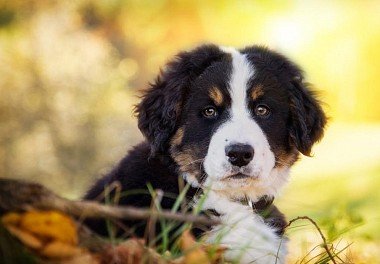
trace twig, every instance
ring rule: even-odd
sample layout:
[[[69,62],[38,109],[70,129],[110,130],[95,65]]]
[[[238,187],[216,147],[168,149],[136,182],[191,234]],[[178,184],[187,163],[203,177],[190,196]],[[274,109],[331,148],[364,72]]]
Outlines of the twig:
[[[145,234],[144,236],[147,241],[149,241],[149,247],[153,247],[154,245],[154,241],[156,230],[157,216],[153,216],[149,218],[148,223],[146,227]],[[152,194],[152,198],[151,205],[150,207],[151,211],[155,212],[159,211],[160,205],[163,195],[163,194],[162,190],[155,190]]]
[[[323,245],[322,245],[329,257],[334,264],[336,264],[336,262],[329,248],[328,249],[327,241],[320,228],[316,222],[314,220],[307,216],[299,216],[289,221],[289,222],[285,227],[285,229],[290,226],[290,225],[296,221],[301,220],[308,220],[315,226],[321,237],[323,241]]]
[[[179,189],[179,193],[182,193],[184,191],[185,187],[185,183],[183,178],[182,177],[178,177],[178,183]],[[186,196],[183,200],[182,198],[181,205],[181,212],[184,213],[185,213],[187,209],[186,206]]]
[[[129,206],[119,206],[105,205],[91,201],[72,201],[59,196],[39,184],[18,180],[4,179],[0,179],[0,214],[7,211],[35,209],[46,210],[57,210],[76,217],[96,218],[121,219],[133,219],[138,220],[147,219],[151,217],[163,218],[175,221],[201,224],[208,225],[214,225],[221,224],[219,220],[203,216],[199,216],[187,213],[187,214],[172,212],[168,210],[157,211]]]

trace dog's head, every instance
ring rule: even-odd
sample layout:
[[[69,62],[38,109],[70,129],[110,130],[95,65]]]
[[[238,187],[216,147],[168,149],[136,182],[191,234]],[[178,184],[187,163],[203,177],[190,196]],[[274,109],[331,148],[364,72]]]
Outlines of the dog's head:
[[[289,168],[296,160],[299,154],[310,155],[312,145],[322,137],[326,120],[325,115],[313,93],[304,81],[302,71],[293,63],[280,54],[258,46],[249,47],[239,51],[231,48],[223,48],[213,45],[205,45],[188,52],[179,53],[174,60],[168,63],[156,80],[146,92],[136,109],[139,127],[151,145],[152,155],[162,154],[171,155],[179,167],[180,172],[188,182],[194,186],[207,186],[233,197],[238,198],[248,194],[254,200],[263,195],[275,196],[280,187],[286,182]]]

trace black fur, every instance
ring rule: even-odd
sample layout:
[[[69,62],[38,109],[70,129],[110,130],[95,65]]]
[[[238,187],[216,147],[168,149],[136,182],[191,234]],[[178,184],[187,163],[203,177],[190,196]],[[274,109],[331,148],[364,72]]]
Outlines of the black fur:
[[[290,109],[286,129],[276,129],[288,132],[287,138],[289,151],[293,145],[304,155],[310,155],[312,146],[323,137],[323,130],[326,124],[326,117],[314,92],[312,90],[309,84],[304,81],[304,76],[303,72],[299,67],[289,60],[283,55],[263,47],[253,46],[242,50],[247,56],[258,72],[252,85],[256,83],[264,83],[268,87],[276,90],[272,97],[284,97],[282,101],[287,103],[286,108]],[[279,87],[283,87],[287,94],[280,95]],[[286,112],[285,108],[281,108],[281,112]],[[275,137],[280,138],[277,134]]]
[[[155,190],[159,189],[164,191],[165,195],[162,199],[161,204],[162,208],[167,209],[171,209],[179,193],[177,166],[169,156],[160,156],[150,157],[151,149],[150,144],[143,142],[132,149],[113,171],[103,178],[100,179],[89,191],[83,199],[90,200],[97,200],[103,202],[106,200],[102,195],[107,186],[112,186],[114,182],[120,184],[122,188],[118,204],[132,205],[138,207],[151,207],[152,197],[146,185],[150,184]],[[135,229],[131,230],[132,234],[140,237],[144,236],[146,225],[146,221],[124,221],[123,224],[129,228]],[[105,221],[101,220],[87,220],[86,223],[91,229],[104,236],[109,236]],[[191,188],[187,193],[188,200],[193,198],[197,189]],[[112,201],[118,190],[112,190],[109,196]],[[118,237],[124,234],[125,230],[119,228],[117,233]],[[134,194],[128,195],[128,191],[138,191]],[[160,226],[157,226],[157,231],[160,231]]]
[[[326,117],[324,113],[310,88],[308,88],[308,84],[303,82],[299,77],[292,82],[293,87],[292,87],[289,99],[290,103],[291,120],[290,133],[290,138],[300,152],[305,155],[310,156],[312,145],[323,137],[324,127],[326,124]]]
[[[214,62],[221,59],[224,54],[220,51],[218,47],[214,45],[204,45],[190,52],[185,52],[179,53],[173,61],[169,62],[164,70],[163,69],[156,80],[145,93],[140,104],[138,104],[135,110],[138,116],[138,126],[143,134],[151,144],[151,151],[153,155],[158,152],[165,153],[168,147],[167,143],[169,139],[173,134],[176,129],[183,105],[183,100],[189,91],[189,87],[196,77],[202,74],[203,71]]]

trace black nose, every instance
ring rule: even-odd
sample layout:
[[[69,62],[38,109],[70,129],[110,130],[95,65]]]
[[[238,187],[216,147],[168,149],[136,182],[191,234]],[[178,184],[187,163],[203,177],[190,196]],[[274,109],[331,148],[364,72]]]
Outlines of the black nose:
[[[253,158],[254,154],[254,150],[251,145],[243,144],[234,144],[226,147],[225,150],[226,156],[228,156],[229,161],[232,165],[240,167],[247,165]]]

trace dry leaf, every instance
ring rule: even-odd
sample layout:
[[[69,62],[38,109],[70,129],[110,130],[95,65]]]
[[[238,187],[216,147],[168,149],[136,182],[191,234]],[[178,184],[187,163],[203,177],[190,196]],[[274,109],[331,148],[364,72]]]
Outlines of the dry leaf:
[[[185,230],[181,236],[180,243],[180,247],[181,249],[184,253],[184,263],[187,264],[208,264],[212,262],[209,259],[205,250],[197,244],[195,239],[194,238],[191,234],[189,230]]]
[[[144,240],[140,239],[130,239],[116,246],[111,246],[103,253],[101,257],[102,261],[101,263],[118,263],[129,264],[142,263],[142,260],[145,248],[144,247]]]
[[[32,249],[39,249],[43,247],[43,243],[36,237],[31,234],[16,227],[11,225],[6,225],[7,230],[14,236],[18,238],[21,242]]]
[[[31,212],[19,213],[8,213],[2,217],[2,221],[9,232],[20,240],[26,246],[34,250],[40,255],[48,258],[57,259],[66,259],[81,255],[90,255],[87,251],[78,247],[77,246],[78,240],[76,227],[74,221],[69,217],[61,213],[53,211],[29,211]],[[80,263],[76,257],[77,261],[72,263]]]
[[[218,245],[205,245],[203,246],[209,258],[212,263],[224,263],[223,255],[227,249],[227,247],[225,247]]]
[[[59,264],[100,264],[100,262],[99,258],[95,255],[88,253],[84,253],[79,255],[78,255],[68,259],[64,259],[59,262]]]
[[[20,229],[26,230],[39,237],[45,239],[52,240],[56,240],[73,245],[76,245],[78,242],[77,232],[75,224],[71,218],[59,212],[53,211],[30,211],[23,214],[20,221]]]
[[[21,218],[21,215],[19,213],[11,212],[2,216],[1,220],[2,220],[3,225],[8,226],[6,225],[11,225],[18,226],[20,222]]]
[[[82,249],[60,241],[53,241],[45,246],[39,253],[43,256],[50,258],[68,258],[73,257],[82,253]]]

